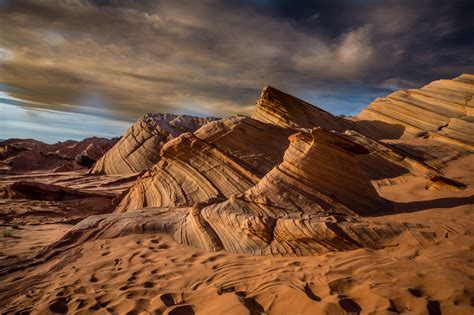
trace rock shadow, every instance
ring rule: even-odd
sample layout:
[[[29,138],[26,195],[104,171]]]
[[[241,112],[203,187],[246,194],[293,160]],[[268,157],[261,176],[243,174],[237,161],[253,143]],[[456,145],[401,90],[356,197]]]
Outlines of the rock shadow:
[[[405,131],[405,127],[400,124],[391,124],[384,122],[376,120],[361,120],[359,121],[354,121],[354,123],[359,130],[377,140],[388,139],[400,139],[402,135],[403,135]]]
[[[419,201],[405,202],[407,203],[397,202],[393,202],[393,211],[391,212],[378,213],[373,216],[381,216],[389,214],[400,213],[410,213],[429,209],[438,208],[444,208],[442,209],[452,208],[465,205],[474,205],[474,195],[469,196],[461,197],[450,197]]]

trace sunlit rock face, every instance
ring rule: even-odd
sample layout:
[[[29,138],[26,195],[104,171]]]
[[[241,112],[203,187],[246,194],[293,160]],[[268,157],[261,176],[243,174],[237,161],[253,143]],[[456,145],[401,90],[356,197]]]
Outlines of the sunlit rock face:
[[[217,118],[205,118],[182,115],[160,114],[146,114],[128,129],[118,143],[107,152],[95,165],[91,170],[91,174],[127,174],[143,172],[149,169],[160,160],[160,148],[167,142],[185,132],[192,132],[207,123]]]
[[[369,127],[367,131],[379,138],[400,138],[431,137],[437,140],[460,145],[471,150],[474,150],[474,74],[464,74],[451,80],[441,80],[435,81],[419,89],[397,91],[384,98],[378,98],[360,113],[356,117],[359,122],[363,121],[365,126]],[[385,125],[391,125],[395,128],[386,128]]]

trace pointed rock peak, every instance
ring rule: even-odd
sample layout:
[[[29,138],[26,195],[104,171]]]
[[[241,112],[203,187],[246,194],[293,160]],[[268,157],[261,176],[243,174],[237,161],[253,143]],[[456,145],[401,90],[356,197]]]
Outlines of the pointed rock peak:
[[[296,97],[269,86],[264,86],[260,97],[256,104],[256,108],[252,116],[254,119],[288,128],[311,128],[319,126],[331,130],[343,131],[347,129],[351,129],[351,123],[341,118],[334,116],[326,111],[310,104]]]
[[[474,74],[469,74],[465,73],[467,74],[463,74],[453,79],[455,81],[466,82],[464,83],[474,84]]]
[[[170,140],[176,138],[182,133],[193,132],[208,123],[217,119],[212,117],[197,117],[185,115],[161,114],[156,114],[148,113],[143,116],[126,131],[122,137],[106,154],[101,157],[90,171],[93,174],[127,174],[143,172],[148,170],[156,163],[160,160],[160,151],[163,145]]]

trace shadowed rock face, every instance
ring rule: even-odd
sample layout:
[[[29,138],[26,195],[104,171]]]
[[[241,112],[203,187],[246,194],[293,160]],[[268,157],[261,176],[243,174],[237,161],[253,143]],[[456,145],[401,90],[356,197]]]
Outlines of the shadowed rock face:
[[[402,136],[407,138],[420,137],[429,137],[450,143],[461,145],[471,150],[474,148],[474,99],[474,74],[464,74],[451,80],[441,80],[435,81],[419,89],[397,91],[384,98],[378,98],[355,117],[367,127],[366,131],[377,137],[392,138],[398,138]],[[394,133],[387,129],[383,128],[383,123],[402,126],[403,134]]]
[[[95,165],[90,172],[92,174],[129,174],[143,172],[148,170],[160,160],[160,148],[167,142],[185,132],[192,132],[216,118],[203,118],[184,115],[158,114],[147,114],[129,128],[118,143],[107,152]]]

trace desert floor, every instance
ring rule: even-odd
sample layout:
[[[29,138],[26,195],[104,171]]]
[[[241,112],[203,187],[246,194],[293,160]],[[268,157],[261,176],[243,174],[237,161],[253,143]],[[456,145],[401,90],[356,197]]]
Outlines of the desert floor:
[[[87,242],[48,261],[1,277],[0,290],[0,310],[14,313],[24,311],[42,314],[52,313],[183,314],[389,314],[397,313],[418,314],[474,314],[474,188],[474,154],[449,163],[444,171],[447,177],[459,180],[469,185],[467,189],[460,191],[426,190],[427,180],[410,176],[401,177],[396,185],[380,187],[381,196],[396,202],[395,214],[388,214],[392,218],[425,226],[422,233],[431,233],[425,242],[420,242],[408,232],[394,239],[392,245],[378,250],[363,249],[308,257],[271,257],[236,255],[223,252],[209,252],[178,244],[169,236],[160,234],[130,235],[119,238]],[[56,224],[20,225],[18,229],[6,228],[14,235],[0,240],[0,260],[4,265],[14,258],[24,257],[61,236],[72,225]],[[377,216],[369,219],[382,222],[387,216]]]

